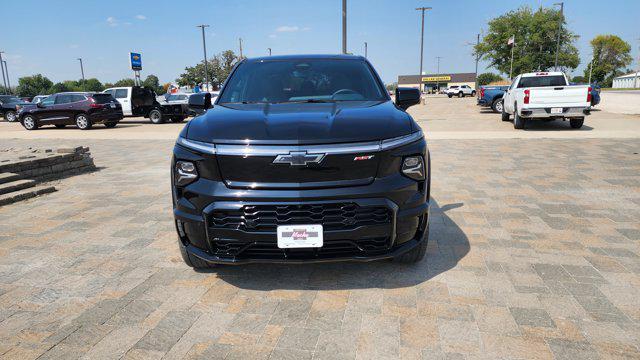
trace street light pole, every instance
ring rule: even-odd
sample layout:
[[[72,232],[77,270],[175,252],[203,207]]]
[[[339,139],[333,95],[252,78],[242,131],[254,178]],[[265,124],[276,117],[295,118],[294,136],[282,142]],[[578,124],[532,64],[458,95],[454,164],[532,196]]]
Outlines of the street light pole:
[[[201,27],[203,45],[204,61],[205,77],[207,93],[208,92],[210,91],[209,86],[209,77],[207,59],[206,49],[205,32],[205,28],[210,26],[206,24],[202,24],[195,27]]]
[[[439,92],[439,84],[440,66],[440,59],[443,57],[438,56],[437,58],[436,56],[437,62],[437,67],[436,84],[436,91]]]
[[[8,71],[7,61],[3,59],[4,69],[6,73],[6,76],[8,88],[9,93],[12,94],[12,90],[10,82],[10,79]]]
[[[2,54],[5,52],[1,51],[0,52],[0,69],[2,73],[3,83],[3,87],[7,92],[7,87],[5,75],[4,71],[4,67],[2,59]]]
[[[554,5],[559,5],[560,7],[560,14],[558,22],[558,26],[557,45],[555,57],[555,71],[559,70],[558,69],[558,59],[560,47],[561,31],[562,24],[563,18],[563,14],[564,2],[559,2],[561,3],[554,3]]]
[[[273,49],[269,48],[268,49],[269,56],[272,56],[272,50]]]
[[[588,84],[591,84],[592,72],[593,63],[594,59],[594,57],[592,54],[592,58],[589,65],[589,73]]]
[[[77,60],[79,60],[81,72],[82,78],[82,87],[86,92],[85,78],[84,74],[83,63],[82,58],[77,58]]]
[[[365,58],[366,60],[368,53],[367,55],[368,51],[368,46],[367,42],[364,42]]]
[[[244,59],[243,58],[243,47],[242,42],[243,44],[242,38],[239,38],[239,52],[240,60]]]
[[[345,54],[347,53],[347,0],[342,0],[342,53]]]
[[[634,88],[638,88],[640,84],[639,85],[640,71],[640,53],[639,51],[637,70],[635,75],[634,84]],[[638,40],[640,44],[640,38],[636,39]],[[640,51],[640,47],[639,45],[639,49]]]
[[[425,12],[426,10],[430,10],[433,8],[429,7],[419,7],[421,8],[416,8],[416,10],[421,11],[421,34],[420,55],[420,70],[419,74],[420,78],[421,79],[423,72],[423,66],[424,44],[424,18]],[[422,80],[420,80],[420,86],[421,86],[420,90],[422,90]]]

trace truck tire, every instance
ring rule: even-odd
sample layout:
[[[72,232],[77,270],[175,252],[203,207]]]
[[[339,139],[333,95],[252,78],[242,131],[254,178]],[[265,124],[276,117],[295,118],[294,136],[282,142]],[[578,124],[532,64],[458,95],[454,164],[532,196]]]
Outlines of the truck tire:
[[[570,119],[570,124],[571,128],[576,129],[578,129],[582,127],[584,122],[584,117],[580,118],[574,118]]]
[[[460,98],[464,97],[464,93],[462,91],[458,93],[458,97]]]
[[[113,128],[117,126],[118,122],[119,121],[114,121],[110,122],[105,122],[104,124],[106,128]]]
[[[476,92],[474,89],[471,93],[471,96],[474,97],[476,96]]]
[[[163,116],[162,112],[158,109],[153,109],[149,112],[148,116],[150,120],[153,124],[160,124],[164,122]]]
[[[518,107],[514,108],[514,129],[525,129],[526,119],[518,115],[517,108]]]
[[[503,111],[503,99],[498,99],[494,100],[491,106],[492,110],[497,113],[502,113]],[[504,122],[504,119],[503,120]]]
[[[504,102],[503,104],[501,113],[501,117],[502,121],[506,121],[505,122],[510,120],[510,117],[508,113],[506,112],[504,106]],[[501,101],[503,101],[502,99]]]
[[[418,245],[409,251],[393,259],[395,260],[393,261],[405,264],[413,264],[418,262],[422,260],[425,256],[427,251],[429,232],[429,227],[427,226],[425,233],[423,238]]]
[[[453,95],[452,94],[448,94],[446,95],[450,98],[452,98]]]

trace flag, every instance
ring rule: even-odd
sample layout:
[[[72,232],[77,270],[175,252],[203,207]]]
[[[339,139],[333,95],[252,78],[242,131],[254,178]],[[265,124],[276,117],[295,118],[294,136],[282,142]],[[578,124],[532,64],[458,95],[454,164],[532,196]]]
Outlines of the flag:
[[[510,46],[515,45],[515,35],[512,35],[508,40],[508,45]]]

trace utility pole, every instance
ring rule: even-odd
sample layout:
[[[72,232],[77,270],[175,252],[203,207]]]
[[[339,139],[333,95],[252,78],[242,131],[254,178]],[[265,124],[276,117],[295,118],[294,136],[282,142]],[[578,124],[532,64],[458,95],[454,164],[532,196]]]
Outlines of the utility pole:
[[[243,58],[243,51],[242,42],[242,38],[239,38],[239,52],[240,60],[244,59]]]
[[[366,60],[368,53],[367,55],[368,50],[368,46],[367,42],[364,42],[365,58]]]
[[[7,87],[5,75],[4,71],[4,67],[2,59],[2,54],[5,52],[1,51],[0,52],[0,69],[2,73],[3,83],[3,87],[7,92]]]
[[[421,11],[421,33],[420,54],[420,73],[419,71],[420,79],[420,89],[422,92],[423,88],[422,80],[423,70],[423,66],[424,44],[424,19],[425,11],[433,9],[430,7],[419,7],[421,8],[416,8],[416,10]]]
[[[273,49],[269,48],[268,49],[269,56],[272,56],[272,50]]]
[[[10,82],[10,79],[8,71],[7,61],[3,59],[4,69],[6,73],[6,77],[7,81],[8,89],[9,94],[12,94],[12,90]]]
[[[342,0],[342,52],[343,54],[347,54],[347,0]]]
[[[564,15],[563,17],[564,2],[559,2],[561,3],[554,3],[554,5],[559,5],[560,7],[560,14],[558,22],[558,26],[557,45],[555,59],[555,71],[559,70],[558,69],[558,59],[560,47],[561,31],[563,19]]]
[[[440,67],[440,59],[443,57],[438,56],[437,58],[436,56],[437,62],[437,67],[436,84],[436,91],[439,92],[439,85]]]
[[[638,62],[636,74],[634,81],[634,88],[636,88],[640,87],[639,79],[640,77],[640,52],[639,50]],[[636,39],[638,40],[640,44],[640,38]],[[639,45],[639,49],[640,51],[640,47]]]
[[[475,72],[475,87],[476,93],[478,90],[478,65],[480,56],[478,52],[477,51],[477,47],[479,46],[480,38],[480,33],[477,34],[476,51]]]
[[[202,24],[195,27],[201,27],[203,46],[204,58],[205,79],[207,92],[209,92],[210,91],[209,86],[209,77],[207,59],[206,49],[205,32],[205,28],[210,26],[206,24]]]
[[[79,60],[81,72],[82,78],[82,87],[84,91],[86,91],[85,78],[84,74],[83,63],[82,58],[77,58],[77,60]]]

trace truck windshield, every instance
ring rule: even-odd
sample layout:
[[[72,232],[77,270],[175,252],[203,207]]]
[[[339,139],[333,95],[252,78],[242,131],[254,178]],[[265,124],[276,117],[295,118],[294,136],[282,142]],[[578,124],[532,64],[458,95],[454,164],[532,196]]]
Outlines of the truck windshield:
[[[232,75],[221,95],[219,103],[273,103],[306,102],[365,101],[381,101],[386,100],[384,91],[376,79],[367,63],[361,60],[311,59],[293,59],[285,60],[252,61],[241,64]]]
[[[557,86],[567,86],[566,81],[564,76],[560,75],[554,75],[550,76],[545,76],[525,77],[521,78],[517,88],[530,88],[534,87]]]

